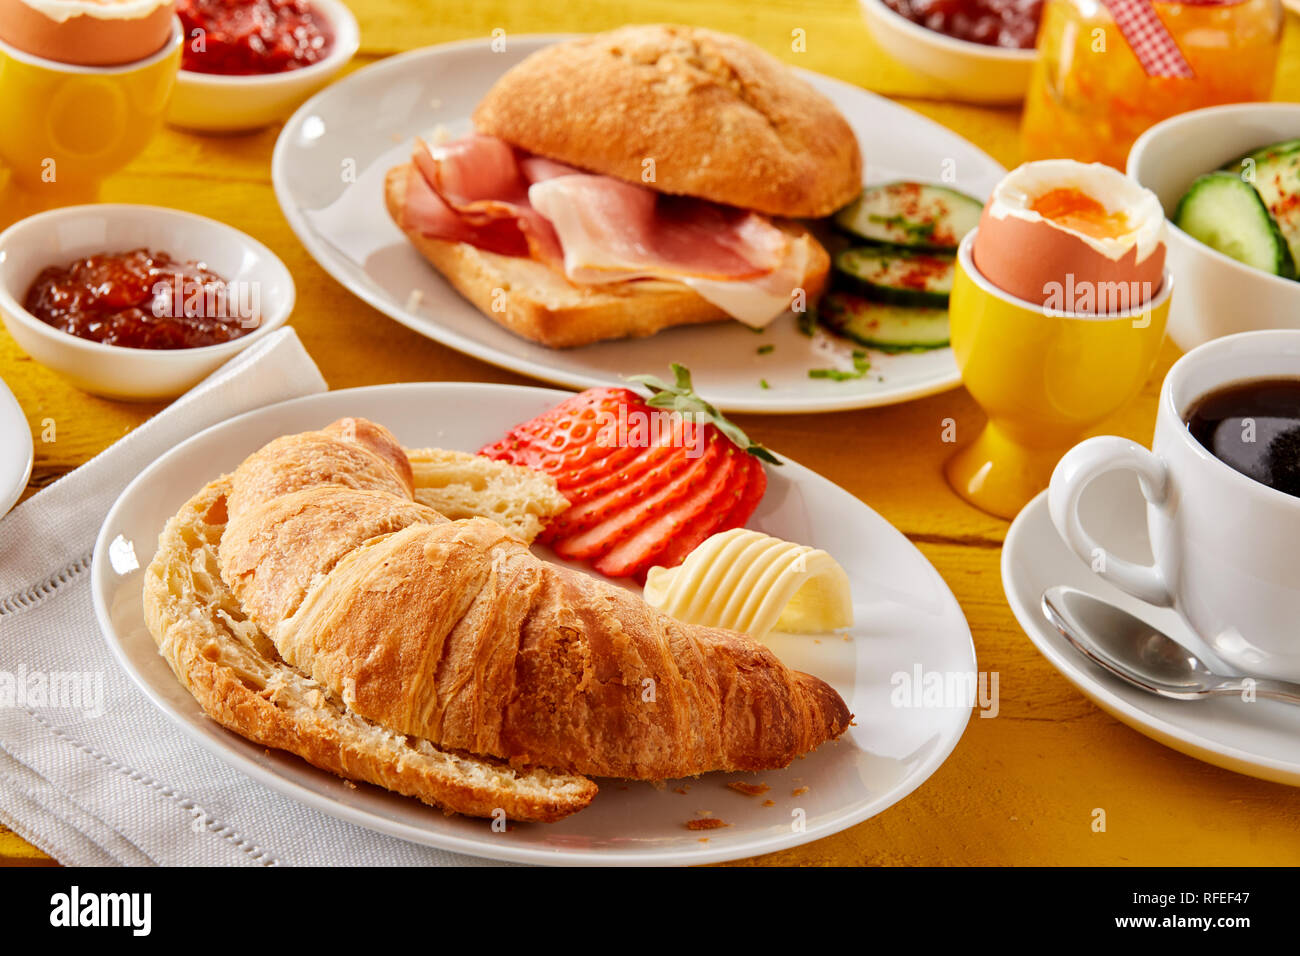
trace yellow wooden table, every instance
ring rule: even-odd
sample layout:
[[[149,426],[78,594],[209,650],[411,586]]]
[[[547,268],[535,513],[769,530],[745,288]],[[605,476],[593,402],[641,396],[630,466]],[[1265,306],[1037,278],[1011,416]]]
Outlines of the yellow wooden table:
[[[1108,717],[1079,694],[1032,647],[1005,604],[999,573],[1000,549],[1008,524],[967,506],[945,485],[940,466],[953,447],[941,438],[944,419],[956,419],[959,440],[974,436],[983,416],[962,389],[892,408],[814,416],[740,417],[752,437],[788,454],[859,496],[909,537],[946,578],[970,621],[981,669],[1000,673],[1001,709],[996,719],[973,719],[956,751],[934,776],[903,803],[846,832],[753,861],[772,864],[1208,864],[1300,864],[1300,791],[1216,769],[1158,745]],[[795,3],[788,0],[572,0],[558,5],[511,0],[451,4],[414,0],[350,0],[363,28],[357,67],[405,49],[505,30],[510,34],[606,29],[628,22],[676,21],[737,32],[791,62],[883,92],[959,132],[1008,166],[1018,163],[1018,112],[942,103],[929,83],[890,60],[868,37],[853,0]],[[263,241],[282,257],[297,279],[299,299],[291,321],[333,388],[399,381],[456,380],[526,384],[524,380],[426,340],[367,307],[321,271],[294,236],[276,206],[268,163],[277,129],[244,136],[206,139],[166,129],[137,161],[105,184],[104,200],[170,205],[227,221]],[[113,442],[158,409],[90,398],[31,361],[0,331],[0,372],[27,413],[37,445],[31,494]],[[1131,406],[1101,429],[1149,442],[1159,382],[1177,353],[1168,345],[1151,380]],[[1300,24],[1291,16],[1276,96],[1293,100],[1300,92]],[[44,862],[42,853],[0,828],[0,863]],[[806,31],[806,52],[792,54],[790,38],[796,28]],[[1092,832],[1093,808],[1107,811],[1107,832]],[[55,443],[39,440],[47,417],[57,422]]]

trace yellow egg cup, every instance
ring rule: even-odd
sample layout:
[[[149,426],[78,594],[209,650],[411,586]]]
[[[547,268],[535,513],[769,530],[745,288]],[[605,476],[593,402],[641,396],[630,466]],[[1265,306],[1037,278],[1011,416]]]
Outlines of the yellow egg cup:
[[[966,388],[988,416],[988,422],[974,442],[957,452],[945,465],[946,478],[960,496],[982,510],[1009,520],[1050,483],[1051,473],[1060,457],[1093,427],[1127,404],[1139,391],[1151,373],[1165,334],[1173,282],[1167,269],[1160,289],[1146,306],[1104,317],[1056,311],[1014,297],[993,285],[974,267],[971,252],[977,229],[965,237],[959,249],[950,306],[951,345]]]
[[[179,69],[184,32],[176,18],[167,44],[150,57],[120,66],[90,67],[62,63],[33,56],[0,41],[0,191],[0,218],[10,222],[38,210],[97,200],[101,181],[136,157],[158,130]]]

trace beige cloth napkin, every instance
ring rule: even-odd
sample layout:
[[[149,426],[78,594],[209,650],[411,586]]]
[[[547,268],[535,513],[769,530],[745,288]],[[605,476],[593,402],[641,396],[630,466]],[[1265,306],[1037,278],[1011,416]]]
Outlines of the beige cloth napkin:
[[[31,498],[0,521],[0,822],[66,865],[365,865],[473,864],[482,861],[413,844],[342,822],[277,794],[233,770],[191,742],[139,691],[115,662],[95,620],[89,582],[91,549],[106,513],[128,482],[160,455],[202,429],[251,409],[326,390],[326,384],[292,329],[285,328],[241,353],[203,382],[100,455]],[[86,697],[102,691],[102,707],[52,708],[5,689],[5,682],[72,673],[89,676]]]

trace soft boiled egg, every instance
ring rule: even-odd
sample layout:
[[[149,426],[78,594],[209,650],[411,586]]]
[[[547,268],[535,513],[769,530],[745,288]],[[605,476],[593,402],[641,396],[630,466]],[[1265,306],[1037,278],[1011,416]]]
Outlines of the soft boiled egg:
[[[1165,259],[1163,208],[1155,194],[1111,167],[1061,159],[1027,163],[1010,172],[994,190],[982,214],[971,252],[974,264],[988,281],[1018,298],[1060,313],[1108,314],[1139,308],[1160,291]]]
[[[83,66],[106,66],[126,64],[149,57],[161,49],[171,34],[174,12],[174,0],[0,0],[0,40],[21,51],[45,59]]]

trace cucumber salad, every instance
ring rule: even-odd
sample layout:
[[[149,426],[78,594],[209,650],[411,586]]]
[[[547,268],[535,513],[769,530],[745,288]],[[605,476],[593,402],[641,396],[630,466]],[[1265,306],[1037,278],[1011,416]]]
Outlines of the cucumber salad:
[[[895,182],[866,187],[858,198],[835,215],[834,224],[847,238],[847,244],[835,253],[831,290],[822,298],[818,312],[819,322],[831,331],[864,346],[887,352],[917,351],[944,347],[949,344],[948,301],[953,281],[956,248],[963,237],[978,224],[983,203],[948,187],[914,182]]]
[[[1293,139],[1260,148],[1196,179],[1178,203],[1173,219],[1174,224],[1196,239],[1242,263],[1268,273],[1293,280],[1297,279],[1297,264],[1300,260],[1300,139]]]

